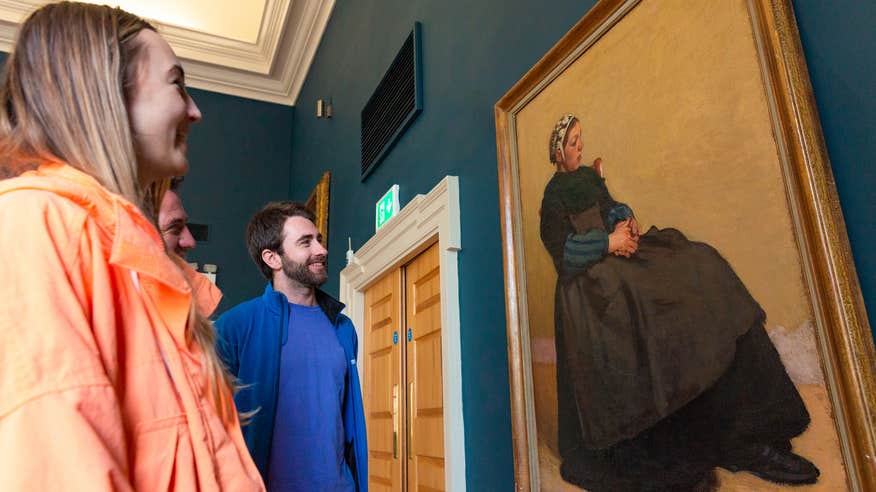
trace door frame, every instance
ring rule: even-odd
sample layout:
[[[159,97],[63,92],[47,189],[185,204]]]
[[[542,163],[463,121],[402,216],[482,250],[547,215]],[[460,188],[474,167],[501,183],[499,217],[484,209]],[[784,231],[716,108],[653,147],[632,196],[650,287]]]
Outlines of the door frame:
[[[446,176],[426,195],[417,195],[354,253],[355,260],[340,272],[340,300],[346,304],[346,313],[354,323],[359,341],[359,354],[365,353],[362,329],[364,325],[364,291],[374,282],[394,268],[399,267],[433,244],[438,242],[441,293],[442,349],[442,367],[444,420],[445,490],[465,491],[465,429],[463,417],[458,272],[458,253],[461,249],[459,193],[458,176]],[[361,365],[357,364],[362,385],[366,385]]]

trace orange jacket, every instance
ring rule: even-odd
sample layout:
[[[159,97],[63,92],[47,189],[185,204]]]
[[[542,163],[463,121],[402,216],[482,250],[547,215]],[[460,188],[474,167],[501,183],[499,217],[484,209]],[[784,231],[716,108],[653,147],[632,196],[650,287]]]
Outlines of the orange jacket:
[[[49,162],[16,178],[0,181],[0,490],[228,490],[232,491],[263,490],[264,486],[244,444],[236,416],[231,424],[223,423],[211,403],[202,373],[198,346],[186,343],[185,329],[192,291],[182,272],[165,253],[157,231],[134,205],[102,188],[93,178],[67,165]],[[215,291],[198,289],[198,305],[202,312],[211,312],[218,300]]]

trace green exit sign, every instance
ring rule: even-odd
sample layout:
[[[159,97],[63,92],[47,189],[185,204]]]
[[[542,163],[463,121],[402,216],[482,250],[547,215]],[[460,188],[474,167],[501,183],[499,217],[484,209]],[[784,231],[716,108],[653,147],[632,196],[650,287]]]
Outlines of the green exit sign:
[[[391,187],[376,204],[375,228],[375,232],[381,228],[391,218],[399,212],[399,186],[396,184]]]

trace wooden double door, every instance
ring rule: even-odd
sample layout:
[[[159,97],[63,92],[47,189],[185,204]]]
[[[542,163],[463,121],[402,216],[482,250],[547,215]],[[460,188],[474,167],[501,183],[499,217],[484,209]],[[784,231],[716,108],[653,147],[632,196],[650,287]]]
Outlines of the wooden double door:
[[[444,490],[444,406],[443,402],[441,300],[438,247],[436,243],[404,265],[389,272],[365,291],[364,336],[364,397],[369,454],[369,489],[374,492],[391,491],[423,491]]]

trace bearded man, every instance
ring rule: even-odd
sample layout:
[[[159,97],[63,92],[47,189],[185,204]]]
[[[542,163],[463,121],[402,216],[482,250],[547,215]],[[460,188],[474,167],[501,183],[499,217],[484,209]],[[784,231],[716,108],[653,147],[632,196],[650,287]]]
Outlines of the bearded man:
[[[253,412],[243,431],[248,448],[263,477],[269,491],[305,491],[328,490],[350,492],[367,492],[367,449],[364,414],[356,361],[358,342],[353,324],[341,311],[345,306],[318,288],[327,281],[327,252],[310,210],[297,201],[270,202],[250,220],[246,231],[249,253],[269,283],[261,296],[239,304],[225,313],[216,321],[219,351],[241,388],[234,398],[240,413]]]

